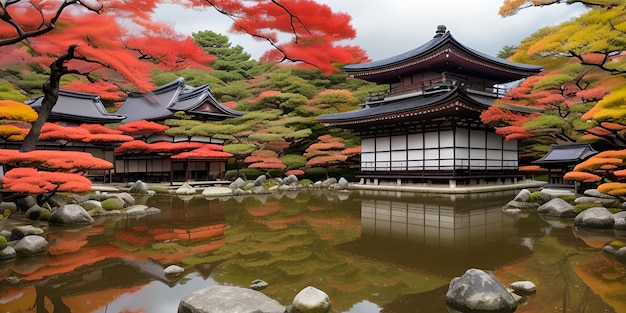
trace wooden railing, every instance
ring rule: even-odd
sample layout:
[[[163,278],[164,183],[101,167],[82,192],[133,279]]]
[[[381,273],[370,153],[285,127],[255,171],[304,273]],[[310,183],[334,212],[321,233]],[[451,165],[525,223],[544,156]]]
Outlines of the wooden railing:
[[[473,82],[457,80],[449,80],[445,81],[441,79],[429,80],[411,85],[395,87],[381,92],[372,92],[366,99],[365,103],[380,101],[390,97],[398,96],[412,93],[423,94],[436,93],[449,90],[458,84],[463,88],[468,91],[501,98],[505,95],[508,90],[506,87],[497,85],[486,85]]]

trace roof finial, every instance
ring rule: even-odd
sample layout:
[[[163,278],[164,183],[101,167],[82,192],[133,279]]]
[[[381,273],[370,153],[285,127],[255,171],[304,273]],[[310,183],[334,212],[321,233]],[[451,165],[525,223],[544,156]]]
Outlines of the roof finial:
[[[436,38],[443,36],[446,32],[446,26],[444,25],[438,25],[435,33],[437,34],[433,37]]]

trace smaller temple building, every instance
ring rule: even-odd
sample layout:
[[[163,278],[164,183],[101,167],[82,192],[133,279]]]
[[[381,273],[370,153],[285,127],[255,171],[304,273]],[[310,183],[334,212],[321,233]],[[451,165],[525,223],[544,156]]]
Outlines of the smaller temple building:
[[[575,166],[598,153],[589,143],[578,143],[576,144],[556,145],[552,145],[548,153],[541,158],[532,162],[534,164],[548,170],[548,184],[564,184],[563,175],[567,172],[572,171]]]
[[[389,89],[384,93],[371,95],[356,111],[322,115],[317,119],[326,126],[353,130],[361,136],[361,163],[359,175],[365,183],[379,184],[385,182],[398,183],[448,183],[452,188],[458,184],[475,184],[489,181],[500,182],[513,181],[520,177],[518,171],[518,153],[516,141],[506,141],[480,120],[480,114],[506,93],[505,84],[523,79],[542,71],[542,67],[517,63],[487,55],[465,46],[455,39],[445,26],[439,25],[433,39],[410,51],[387,59],[361,64],[348,65],[343,68],[351,77],[388,85]]]
[[[223,146],[223,140],[200,136],[169,136],[162,133],[156,133],[151,136],[135,138],[149,144],[154,144],[160,148],[170,145],[189,146],[181,150],[153,149],[153,153],[140,152],[116,153],[115,149],[120,146],[120,142],[56,140],[51,141],[39,140],[38,149],[68,150],[89,152],[96,157],[106,160],[115,165],[112,171],[90,171],[89,175],[93,178],[102,176],[105,181],[110,180],[132,181],[139,179],[148,181],[199,180],[209,180],[221,178],[225,174],[227,158],[226,153],[210,150],[191,153],[189,151],[208,145]],[[63,126],[81,126],[85,124],[124,124],[137,121],[162,122],[169,118],[173,118],[176,112],[183,112],[199,120],[210,121],[218,121],[243,115],[244,113],[228,108],[216,100],[208,85],[193,87],[186,85],[184,78],[180,78],[148,92],[128,94],[128,98],[115,113],[108,113],[99,95],[65,90],[60,90],[58,99],[47,122],[57,123]],[[25,102],[36,110],[41,108],[43,96]]]
[[[185,81],[182,77],[148,92],[140,93],[131,93],[116,113],[126,116],[122,123],[144,120],[154,122],[162,122],[169,118],[173,118],[176,112],[183,112],[199,120],[216,121],[241,116],[245,113],[228,108],[216,100],[208,85],[193,87],[185,85]],[[226,170],[227,157],[222,153],[205,154],[199,153],[194,154],[156,150],[151,153],[115,153],[115,174],[118,178],[130,181],[141,179],[148,181],[162,181],[213,180],[222,178]],[[154,134],[140,139],[151,145],[185,145],[206,144],[223,145],[223,140],[202,136],[170,136],[163,134]]]

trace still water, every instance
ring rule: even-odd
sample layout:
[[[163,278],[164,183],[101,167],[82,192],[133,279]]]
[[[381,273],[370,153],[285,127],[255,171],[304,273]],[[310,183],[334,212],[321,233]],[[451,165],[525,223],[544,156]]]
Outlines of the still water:
[[[262,292],[287,306],[300,290],[311,285],[329,294],[334,312],[367,313],[447,312],[445,296],[450,279],[462,275],[469,267],[490,270],[506,285],[516,280],[532,280],[537,286],[538,292],[517,308],[517,312],[626,312],[626,268],[600,251],[603,245],[616,239],[612,233],[585,232],[574,228],[571,221],[544,220],[535,213],[525,213],[512,216],[501,213],[502,206],[516,195],[516,191],[470,195],[418,195],[410,193],[363,191],[338,192],[316,190],[260,196],[207,199],[201,197],[156,196],[136,199],[141,203],[162,209],[160,213],[138,218],[115,217],[99,218],[93,226],[72,229],[43,225],[46,237],[51,244],[46,256],[0,263],[0,312],[176,312],[180,299],[194,291],[216,284],[248,287],[253,280],[262,279],[270,284]],[[176,263],[187,270],[175,280],[163,276],[163,267]]]

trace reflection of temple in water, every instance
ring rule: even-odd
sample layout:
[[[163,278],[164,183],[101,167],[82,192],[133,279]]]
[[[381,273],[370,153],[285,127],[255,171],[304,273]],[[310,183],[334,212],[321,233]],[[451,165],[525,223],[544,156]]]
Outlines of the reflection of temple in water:
[[[479,194],[471,195],[430,195],[426,197],[412,198],[400,198],[386,197],[379,192],[377,198],[363,198],[361,206],[362,239],[373,237],[404,240],[426,246],[457,249],[475,248],[502,241],[515,234],[514,223],[514,218],[503,214],[501,210],[506,201],[510,200],[511,196],[507,193],[504,198],[494,196],[490,193],[490,197],[483,197]]]
[[[526,248],[521,246],[515,218],[502,213],[501,208],[515,196],[515,192],[452,195],[438,194],[416,194],[396,192],[375,191],[362,193],[361,202],[361,239],[336,246],[338,250],[353,254],[393,263],[446,277],[458,276],[469,268],[491,269],[502,264],[507,264],[532,253]]]

